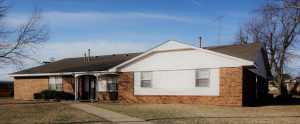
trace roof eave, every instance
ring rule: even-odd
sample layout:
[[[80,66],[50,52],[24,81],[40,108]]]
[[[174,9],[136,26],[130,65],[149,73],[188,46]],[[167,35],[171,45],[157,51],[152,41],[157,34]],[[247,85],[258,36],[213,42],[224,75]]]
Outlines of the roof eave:
[[[97,73],[108,73],[108,71],[91,71],[89,72],[68,72],[52,73],[42,73],[26,74],[9,74],[6,76],[15,77],[31,77],[35,76],[33,77],[37,77],[40,76],[38,77],[45,76],[56,76],[69,75],[82,74]]]

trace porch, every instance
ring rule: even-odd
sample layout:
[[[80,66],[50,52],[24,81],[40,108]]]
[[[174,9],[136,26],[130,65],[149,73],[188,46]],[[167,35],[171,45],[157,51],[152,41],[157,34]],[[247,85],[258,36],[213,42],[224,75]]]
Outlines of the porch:
[[[118,90],[117,79],[117,74],[115,73],[79,73],[81,74],[76,74],[74,75],[75,83],[74,81],[75,86],[74,87],[74,91],[75,101],[99,101],[111,99],[115,99],[115,101],[118,97],[118,93],[117,88]]]

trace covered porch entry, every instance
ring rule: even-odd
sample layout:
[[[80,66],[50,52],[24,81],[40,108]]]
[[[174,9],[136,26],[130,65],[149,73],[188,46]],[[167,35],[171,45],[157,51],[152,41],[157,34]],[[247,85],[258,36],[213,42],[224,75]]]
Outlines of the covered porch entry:
[[[97,100],[97,85],[96,87],[97,83],[96,76],[92,75],[82,75],[77,77],[78,82],[77,83],[78,90],[76,94],[77,94],[78,98],[77,100]]]
[[[75,100],[84,101],[96,101],[103,100],[102,97],[107,97],[104,95],[108,94],[113,91],[111,89],[115,89],[114,91],[116,91],[117,87],[117,81],[112,81],[110,77],[116,77],[116,74],[114,73],[106,73],[100,72],[102,73],[85,73],[75,74],[75,94]]]

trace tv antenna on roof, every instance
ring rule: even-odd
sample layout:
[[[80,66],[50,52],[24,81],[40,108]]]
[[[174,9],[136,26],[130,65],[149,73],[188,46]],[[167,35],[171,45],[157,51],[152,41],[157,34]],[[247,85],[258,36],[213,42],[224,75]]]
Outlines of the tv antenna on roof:
[[[211,9],[208,8],[199,2],[200,1],[194,0],[192,0],[190,1],[199,7],[210,13],[215,16],[219,15],[220,14],[216,12]],[[217,18],[210,22],[210,23],[213,22],[218,21],[218,45],[220,45],[221,39],[221,19],[226,16],[225,14],[221,16],[218,16]]]
[[[211,22],[219,21],[218,22],[218,45],[220,45],[221,41],[221,19],[225,17],[226,15],[225,14],[223,15],[218,17],[212,21]]]

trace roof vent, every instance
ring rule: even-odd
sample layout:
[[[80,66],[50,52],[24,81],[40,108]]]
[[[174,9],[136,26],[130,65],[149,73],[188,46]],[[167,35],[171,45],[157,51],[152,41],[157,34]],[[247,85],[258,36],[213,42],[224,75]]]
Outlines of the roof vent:
[[[86,62],[86,52],[84,55],[84,60],[82,61]]]
[[[202,37],[200,35],[199,40],[199,48],[203,47],[202,46]]]
[[[87,60],[89,63],[90,59],[90,49],[88,49],[88,56]]]
[[[45,61],[41,63],[46,64],[52,63],[48,61]]]
[[[117,56],[114,54],[112,54],[112,56]]]

